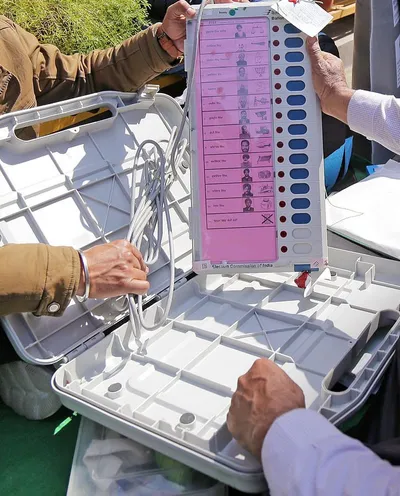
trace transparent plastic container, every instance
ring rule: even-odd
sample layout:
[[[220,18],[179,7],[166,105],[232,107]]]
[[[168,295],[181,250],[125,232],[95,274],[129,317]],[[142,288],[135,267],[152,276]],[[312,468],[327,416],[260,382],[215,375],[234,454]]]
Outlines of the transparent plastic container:
[[[200,473],[118,434],[94,422],[82,417],[71,471],[67,496],[107,496],[111,495],[144,496],[199,495],[206,496],[227,496],[227,490],[226,486]]]

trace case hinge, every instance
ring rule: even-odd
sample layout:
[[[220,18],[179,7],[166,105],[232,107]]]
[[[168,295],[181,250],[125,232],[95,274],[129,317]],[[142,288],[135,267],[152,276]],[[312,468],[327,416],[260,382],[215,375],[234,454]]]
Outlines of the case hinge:
[[[78,356],[85,351],[93,346],[104,338],[105,336],[103,332],[100,332],[91,338],[72,350],[72,351],[65,355],[65,360],[64,358],[63,363],[69,362]]]

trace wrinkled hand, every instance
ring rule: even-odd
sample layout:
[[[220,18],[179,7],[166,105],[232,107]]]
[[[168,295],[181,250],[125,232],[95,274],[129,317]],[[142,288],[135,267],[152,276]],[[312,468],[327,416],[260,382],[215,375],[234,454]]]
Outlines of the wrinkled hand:
[[[349,88],[346,80],[344,68],[342,61],[334,55],[321,51],[317,38],[307,38],[307,48],[310,58],[312,69],[312,77],[315,90],[320,99],[322,111],[327,114],[335,117],[347,123],[347,111],[349,103],[354,91]]]
[[[227,419],[227,426],[232,435],[243,447],[260,460],[263,442],[266,435],[275,420],[282,415],[292,410],[305,407],[304,395],[300,387],[296,385],[282,369],[271,361],[263,358],[256,361],[248,372],[238,379],[238,389],[233,396]]]
[[[148,269],[145,264],[142,256],[138,249],[125,240],[119,240],[110,243],[93,247],[84,252],[87,259],[90,279],[90,298],[105,298],[118,296],[128,294],[146,294],[150,286],[147,280]],[[77,294],[83,296],[85,287],[84,280],[84,275],[82,273],[79,288]]]
[[[334,1],[335,0],[322,0],[322,5],[320,6],[326,10],[328,10],[332,8]]]
[[[195,17],[195,10],[184,0],[180,0],[168,7],[167,11],[162,24],[162,29],[169,37],[173,42],[177,49],[183,52],[184,48],[184,41],[186,37],[186,20]]]
[[[162,24],[162,29],[169,37],[179,51],[183,52],[184,48],[184,41],[186,37],[186,20],[191,19],[195,17],[195,10],[184,0],[179,0],[168,8]],[[241,3],[246,3],[250,0],[215,0],[215,4],[230,3],[234,2]]]

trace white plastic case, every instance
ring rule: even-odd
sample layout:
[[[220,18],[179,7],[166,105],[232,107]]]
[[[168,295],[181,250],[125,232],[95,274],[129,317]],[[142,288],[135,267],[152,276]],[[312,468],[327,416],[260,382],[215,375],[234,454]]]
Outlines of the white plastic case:
[[[137,353],[128,325],[124,324],[96,345],[57,371],[53,378],[53,383],[64,404],[88,417],[243,491],[256,492],[264,489],[264,477],[259,463],[233,441],[225,425],[226,414],[239,376],[246,372],[258,357],[269,358],[283,368],[303,389],[307,407],[317,411],[336,425],[346,419],[362,405],[388,365],[400,332],[400,276],[398,263],[331,249],[333,281],[318,282],[310,299],[306,299],[293,282],[295,275],[290,273],[225,276],[197,276],[176,291],[169,323],[157,332],[144,334],[143,339],[149,339],[145,356]],[[146,313],[149,320],[157,314],[158,304],[153,304]],[[116,384],[120,390],[117,397],[109,396]],[[192,420],[188,426],[181,420],[189,416]]]
[[[3,319],[8,334],[22,358],[38,364],[55,364],[60,366],[53,377],[53,387],[65,405],[99,423],[225,483],[247,492],[260,492],[266,487],[261,465],[233,441],[225,425],[226,414],[238,379],[259,356],[274,360],[303,388],[308,408],[315,409],[336,425],[351,416],[366,400],[391,360],[400,330],[400,263],[338,250],[330,249],[331,280],[318,280],[309,299],[294,283],[295,274],[290,272],[249,274],[203,275],[186,278],[191,262],[191,245],[188,233],[189,186],[183,176],[173,187],[171,193],[179,282],[168,324],[154,333],[143,333],[146,354],[139,354],[129,326],[112,301],[81,304],[73,301],[62,319],[38,318],[28,315],[15,315]],[[167,141],[170,127],[179,123],[182,113],[176,102],[165,95],[153,95],[150,87],[143,95],[102,94],[0,117],[0,225],[3,243],[46,241],[56,244],[72,243],[80,248],[105,240],[123,236],[129,217],[128,194],[131,160],[138,143],[149,136]],[[104,105],[111,109],[113,118],[24,143],[14,136],[14,128]],[[150,324],[157,316],[162,292],[168,284],[168,258],[164,265],[153,269],[153,300],[145,312]],[[103,228],[107,212],[113,212],[111,227]],[[122,187],[119,195],[111,195],[113,183]],[[95,207],[105,203],[105,211]]]

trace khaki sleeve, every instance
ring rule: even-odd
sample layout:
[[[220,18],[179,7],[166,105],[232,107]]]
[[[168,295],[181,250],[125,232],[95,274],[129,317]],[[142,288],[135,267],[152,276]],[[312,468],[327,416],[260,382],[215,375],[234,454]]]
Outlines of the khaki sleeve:
[[[0,248],[0,265],[1,269],[0,288],[0,315],[24,312],[31,312],[38,316],[48,315],[55,316],[61,316],[78,289],[81,268],[79,255],[76,250],[68,247],[52,247],[44,244],[14,245],[10,244]]]
[[[47,44],[40,44],[35,37],[18,26],[14,24],[22,43],[26,50],[32,62],[34,86],[37,101],[41,105],[76,97],[96,92],[109,90],[126,92],[135,91],[153,78],[171,67],[175,61],[160,46],[156,34],[159,24],[153,25],[115,47],[103,50],[96,50],[85,55],[81,54],[67,55],[62,54],[57,47]]]

